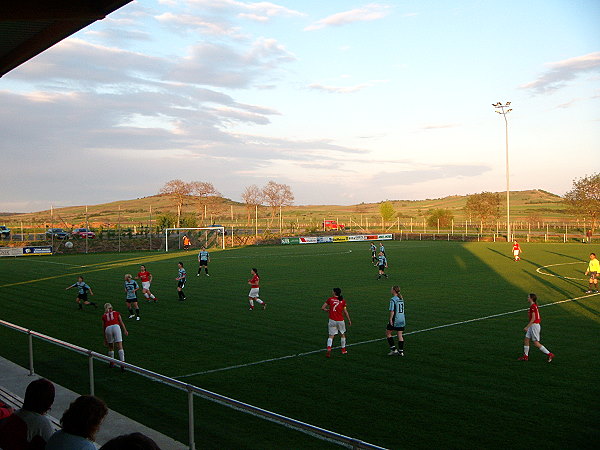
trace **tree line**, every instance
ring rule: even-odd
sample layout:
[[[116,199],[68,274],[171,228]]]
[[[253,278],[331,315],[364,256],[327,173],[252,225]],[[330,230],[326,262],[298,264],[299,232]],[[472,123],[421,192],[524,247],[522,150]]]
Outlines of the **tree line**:
[[[168,195],[172,199],[177,212],[174,221],[177,227],[181,226],[184,206],[196,202],[199,214],[208,207],[214,210],[222,198],[221,194],[211,183],[198,181],[186,182],[179,179],[175,179],[167,182],[160,190],[160,194]],[[597,228],[600,215],[600,173],[574,180],[572,189],[564,195],[564,201],[572,214],[589,221],[593,231]],[[247,223],[250,223],[252,215],[258,206],[268,206],[271,211],[271,221],[275,218],[279,208],[293,205],[294,195],[289,185],[275,182],[271,180],[263,188],[254,184],[246,187],[241,196],[247,212]],[[499,193],[485,192],[467,196],[465,209],[475,220],[479,221],[485,226],[489,225],[500,217],[501,199]],[[440,208],[429,211],[426,219],[429,226],[439,226],[445,228],[450,226],[454,218],[453,212],[447,209]],[[379,212],[383,223],[388,223],[396,219],[397,214],[390,200],[379,203]],[[184,226],[196,226],[188,224]]]
[[[197,181],[188,182],[178,179],[168,181],[160,190],[159,194],[168,195],[173,201],[176,210],[175,227],[182,227],[183,207],[191,203],[196,203],[199,215],[209,207],[213,208],[218,203],[222,196],[212,183]],[[257,206],[268,206],[271,210],[271,220],[273,220],[279,208],[293,205],[294,195],[289,185],[275,182],[271,180],[263,187],[253,185],[246,187],[241,196],[246,207],[248,224],[250,221],[251,215]]]

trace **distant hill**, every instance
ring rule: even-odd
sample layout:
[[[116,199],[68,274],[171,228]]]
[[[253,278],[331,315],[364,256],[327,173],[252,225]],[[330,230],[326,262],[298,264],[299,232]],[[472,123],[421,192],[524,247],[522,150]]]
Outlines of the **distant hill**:
[[[128,223],[147,224],[151,213],[153,220],[165,213],[176,213],[176,208],[171,198],[165,194],[87,206],[87,218],[91,226],[99,226],[92,224]],[[532,218],[561,220],[568,217],[562,197],[543,190],[511,191],[511,216],[514,220]],[[301,222],[319,222],[325,218],[338,219],[343,224],[351,219],[357,220],[361,217],[379,217],[379,203],[361,203],[354,205],[303,205],[286,207],[282,210],[286,219]],[[215,198],[205,205],[194,198],[190,198],[182,212],[200,217],[206,212],[205,223],[231,223],[233,214],[233,222],[240,224],[246,223],[248,212],[244,204],[225,198]],[[412,218],[418,219],[426,216],[431,209],[449,209],[458,221],[465,217],[464,209],[468,196],[455,195],[436,199],[414,200],[390,200],[401,220]],[[86,206],[79,205],[29,213],[0,213],[2,223],[10,224],[27,223],[53,223],[57,226],[78,225],[84,223],[86,218]],[[272,212],[268,207],[259,207],[259,217],[264,218]],[[501,211],[505,211],[505,193],[500,191],[501,201]],[[249,215],[254,218],[254,209]]]

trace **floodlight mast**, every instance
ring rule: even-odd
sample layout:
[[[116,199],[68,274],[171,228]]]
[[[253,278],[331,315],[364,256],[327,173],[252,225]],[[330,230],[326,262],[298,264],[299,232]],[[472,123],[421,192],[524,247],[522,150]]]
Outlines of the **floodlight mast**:
[[[508,140],[508,123],[506,115],[513,110],[510,108],[511,102],[509,101],[503,105],[500,101],[492,105],[495,109],[496,113],[503,115],[505,122],[505,132],[506,154],[506,191],[507,225],[507,241],[511,241],[510,207],[510,203],[509,194],[510,190],[509,175],[509,163]]]

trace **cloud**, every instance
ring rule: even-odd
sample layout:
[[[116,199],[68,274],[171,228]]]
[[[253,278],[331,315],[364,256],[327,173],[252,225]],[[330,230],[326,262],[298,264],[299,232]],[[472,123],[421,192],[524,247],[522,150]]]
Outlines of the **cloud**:
[[[115,91],[132,90],[154,91],[161,90],[178,83],[186,85],[202,85],[212,87],[242,88],[272,82],[281,66],[297,59],[274,39],[261,38],[245,46],[233,46],[222,43],[216,44],[204,43],[191,47],[189,56],[180,58],[162,58],[90,43],[73,38],[36,57],[35,64],[24,64],[9,74],[7,78],[29,82],[43,82],[46,90],[78,90],[111,89]]]
[[[357,92],[366,88],[372,86],[372,85],[368,83],[364,83],[352,86],[344,86],[346,87],[338,86],[329,86],[317,83],[313,83],[308,86],[310,89],[332,93],[345,94]]]
[[[553,109],[567,109],[579,102],[583,100],[580,98],[576,98],[564,103],[558,105]]]
[[[70,38],[7,75],[4,85],[20,86],[12,92],[0,89],[0,150],[4,167],[18,168],[4,173],[3,184],[11,186],[10,203],[2,203],[1,210],[36,210],[47,208],[49,204],[83,204],[153,194],[161,184],[172,178],[196,179],[200,176],[218,186],[226,195],[235,198],[245,182],[254,182],[279,161],[286,161],[290,164],[338,160],[343,155],[362,155],[366,150],[345,147],[325,139],[290,140],[236,132],[236,125],[264,125],[281,112],[268,107],[243,103],[211,86],[247,86],[273,77],[282,64],[295,59],[274,39],[260,39],[245,46],[207,45],[194,47],[188,58],[170,58],[156,57]],[[204,63],[219,66],[198,78],[192,69],[205,71]],[[233,184],[229,176],[242,168],[252,174],[239,176]],[[131,171],[145,174],[132,189]],[[84,178],[77,175],[79,170],[86,172]]]
[[[136,30],[127,30],[116,28],[107,28],[100,30],[88,31],[84,32],[87,37],[98,38],[106,42],[114,45],[123,46],[126,41],[144,41],[148,42],[152,40],[152,37],[150,33]]]
[[[425,125],[420,129],[425,130],[435,130],[440,129],[455,128],[460,126],[459,124],[453,123],[449,123],[447,124],[431,124]]]
[[[357,92],[369,87],[372,87],[378,84],[390,82],[387,80],[381,79],[383,80],[372,80],[368,82],[363,83],[352,86],[337,86],[327,85],[319,83],[313,83],[307,86],[311,89],[331,93],[343,94],[347,94]],[[350,78],[350,75],[345,74],[340,77],[343,79]]]
[[[357,22],[378,20],[386,17],[389,13],[390,6],[373,3],[366,5],[363,7],[331,15],[312,24],[303,29],[306,31],[312,31],[332,26],[342,26]]]
[[[286,50],[283,46],[273,39],[262,38],[255,41],[252,46],[244,51],[222,44],[203,43],[195,46],[191,49],[191,54],[172,68],[168,75],[169,79],[190,83],[220,87],[237,88],[249,87],[256,80],[268,77],[272,77],[281,64],[297,60],[295,56]]]
[[[304,16],[305,14],[296,10],[290,9],[274,3],[268,2],[245,2],[233,0],[188,0],[183,2],[193,6],[199,7],[204,10],[210,9],[215,10],[233,10],[231,9],[246,11],[271,17],[280,16]]]
[[[196,10],[201,12],[203,16],[210,17],[207,21],[214,22],[217,17],[224,23],[228,23],[231,17],[235,16],[247,20],[259,22],[267,22],[277,17],[302,17],[307,14],[270,2],[245,2],[233,0],[189,0],[181,2],[163,1],[162,3],[169,4],[172,10],[178,6],[183,6],[188,10]],[[194,25],[194,15],[182,15],[170,12],[168,16],[163,14],[163,21],[165,19],[185,25]],[[198,21],[205,22],[201,19],[197,18]]]
[[[535,94],[542,94],[551,93],[565,86],[568,82],[585,73],[600,72],[600,52],[596,52],[552,63],[546,64],[549,68],[534,81],[521,85],[520,88],[532,91]]]
[[[62,84],[64,89],[72,90],[83,89],[89,90],[99,85],[117,85],[125,86],[132,82],[139,80],[141,74],[148,78],[159,77],[164,71],[165,64],[170,64],[166,60],[151,56],[101,45],[92,44],[76,38],[71,38],[58,44],[51,49],[37,56],[34,62],[22,65],[8,75],[12,79],[30,82],[42,82],[46,84],[48,89],[60,89]]]
[[[248,13],[240,13],[239,15],[238,13],[238,17],[258,22],[266,22],[270,19],[266,16]]]
[[[169,12],[167,12],[154,17],[156,20],[161,23],[176,29],[180,32],[189,30],[208,35],[219,36],[230,36],[234,37],[239,36],[241,30],[237,27],[233,27],[230,23],[214,20],[204,19],[198,16],[189,14],[176,14]]]

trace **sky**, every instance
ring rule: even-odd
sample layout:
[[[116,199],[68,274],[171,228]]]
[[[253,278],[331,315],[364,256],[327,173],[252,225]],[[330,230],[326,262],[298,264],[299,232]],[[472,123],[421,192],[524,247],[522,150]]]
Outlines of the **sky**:
[[[506,189],[506,149],[504,117],[495,113],[492,103],[510,101],[513,109],[507,116],[511,190],[542,189],[561,195],[571,189],[573,180],[600,171],[600,2],[596,0],[429,0],[385,1],[317,0],[261,2],[234,0],[136,0],[63,41],[0,78],[0,211],[29,212],[64,206],[94,204],[155,195],[169,179],[210,182],[223,196],[239,201],[247,185],[263,186],[270,180],[290,185],[297,205],[334,204],[425,199]]]

